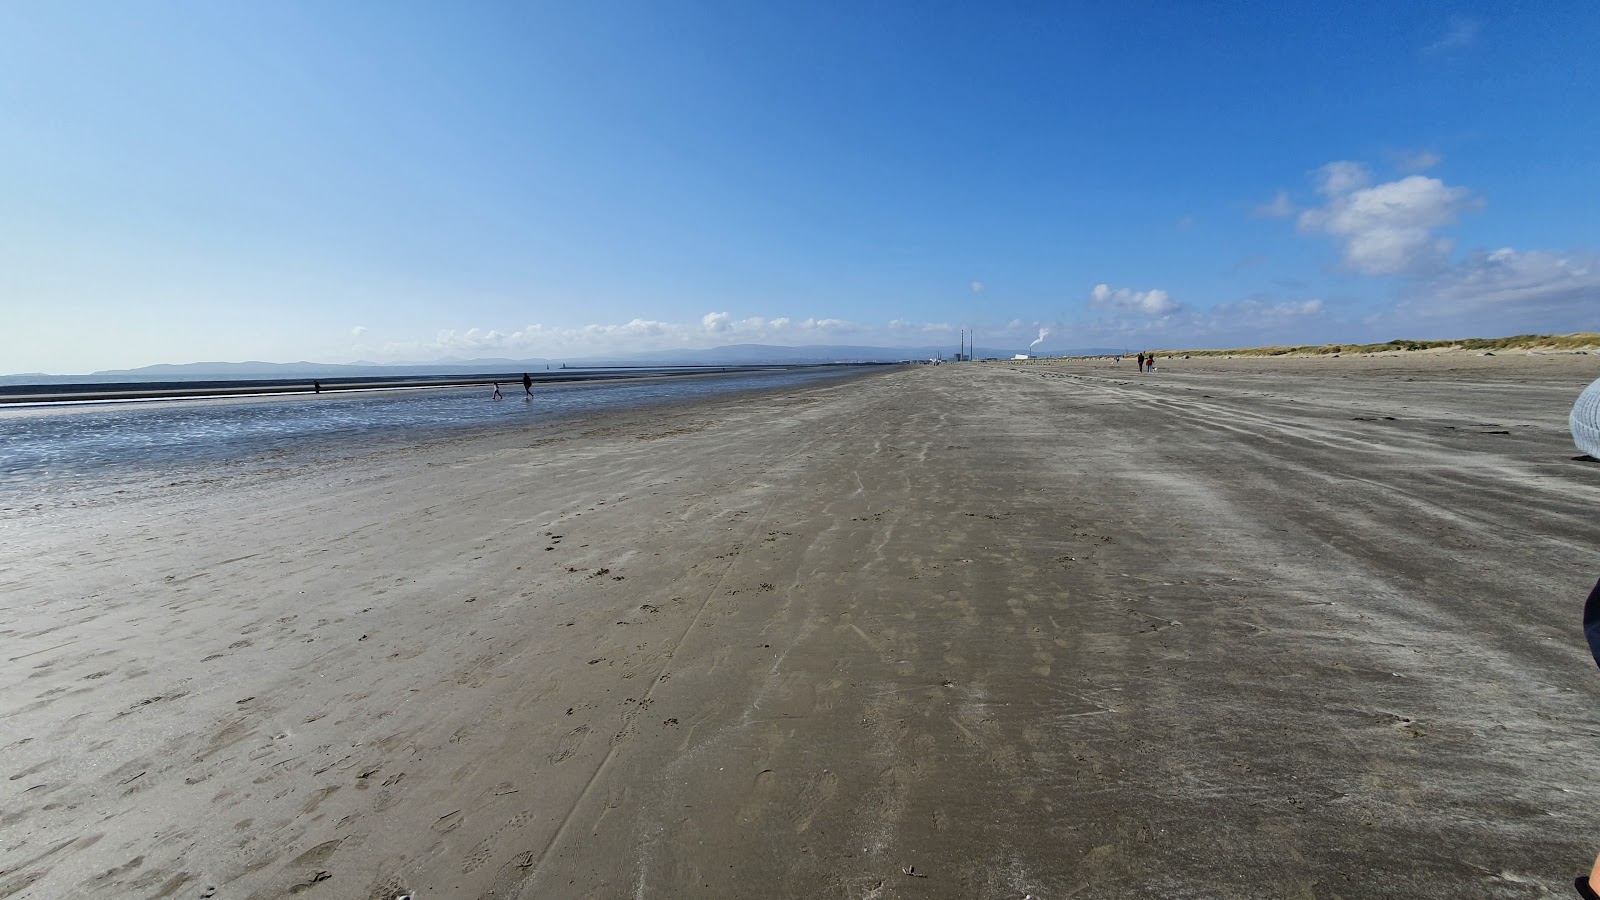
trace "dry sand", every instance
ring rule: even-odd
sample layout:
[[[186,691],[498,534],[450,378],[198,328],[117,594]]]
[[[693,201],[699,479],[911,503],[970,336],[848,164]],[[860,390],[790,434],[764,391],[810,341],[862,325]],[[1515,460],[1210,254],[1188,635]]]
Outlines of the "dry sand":
[[[1154,376],[1102,362],[918,367],[822,387],[630,414],[549,431],[440,441],[337,466],[222,471],[5,512],[0,628],[0,897],[356,898],[603,897],[1529,897],[1564,892],[1600,847],[1600,679],[1580,637],[1580,604],[1600,571],[1600,465],[1575,460],[1564,418],[1600,357],[1457,356],[1395,359],[1163,361]]]

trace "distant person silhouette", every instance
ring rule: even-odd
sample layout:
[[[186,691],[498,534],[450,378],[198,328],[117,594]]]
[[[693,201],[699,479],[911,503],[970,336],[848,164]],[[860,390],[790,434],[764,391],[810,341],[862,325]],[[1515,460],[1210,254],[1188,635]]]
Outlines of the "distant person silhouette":
[[[314,380],[313,384],[315,393],[320,394],[321,390],[320,380]]]
[[[532,380],[530,374],[524,373],[522,381],[526,394],[531,398],[531,390]]]
[[[496,382],[493,389],[492,399],[497,401],[503,399],[499,384]]]
[[[1138,368],[1141,373],[1144,371],[1146,358],[1142,352],[1138,354],[1137,361]]]

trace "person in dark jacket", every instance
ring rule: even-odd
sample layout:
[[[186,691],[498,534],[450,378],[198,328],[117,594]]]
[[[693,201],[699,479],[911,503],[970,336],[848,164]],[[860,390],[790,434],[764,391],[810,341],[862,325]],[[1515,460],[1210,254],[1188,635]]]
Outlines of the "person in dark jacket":
[[[1591,654],[1598,666],[1600,666],[1600,581],[1597,581],[1586,601],[1583,618],[1584,631]],[[1600,900],[1600,893],[1596,892],[1595,886],[1600,884],[1600,857],[1597,857],[1590,873],[1575,879],[1575,887],[1579,895],[1587,900]]]

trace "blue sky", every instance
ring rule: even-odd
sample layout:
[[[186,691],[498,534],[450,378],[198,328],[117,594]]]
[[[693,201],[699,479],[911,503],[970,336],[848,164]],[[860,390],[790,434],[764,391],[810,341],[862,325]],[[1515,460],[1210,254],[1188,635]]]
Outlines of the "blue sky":
[[[195,360],[413,361],[482,357],[560,357],[742,342],[953,346],[958,328],[977,328],[983,347],[1053,350],[1087,346],[1188,347],[1600,330],[1600,3],[1375,3],[654,3],[4,3],[0,18],[0,370],[66,372]]]

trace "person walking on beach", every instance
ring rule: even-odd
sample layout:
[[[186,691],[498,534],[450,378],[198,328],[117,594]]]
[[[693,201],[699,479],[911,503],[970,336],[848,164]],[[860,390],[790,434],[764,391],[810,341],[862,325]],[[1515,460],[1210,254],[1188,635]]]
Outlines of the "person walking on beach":
[[[1137,359],[1137,363],[1139,372],[1143,373],[1145,365],[1145,356],[1143,352],[1139,352]]]
[[[532,380],[530,375],[528,373],[524,373],[522,380],[526,395],[530,397],[532,396],[531,391]]]
[[[492,397],[493,400],[499,400],[504,399],[497,381],[494,385]]]
[[[313,384],[315,393],[320,394],[321,390],[320,380],[314,380]]]

